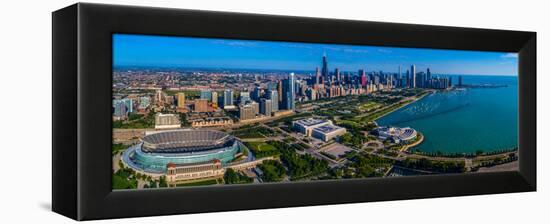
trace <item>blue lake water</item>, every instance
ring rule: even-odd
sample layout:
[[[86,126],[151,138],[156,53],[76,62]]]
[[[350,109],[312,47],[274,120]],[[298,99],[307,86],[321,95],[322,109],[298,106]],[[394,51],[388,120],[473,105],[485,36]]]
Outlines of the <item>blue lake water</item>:
[[[511,148],[518,146],[518,97],[517,76],[463,76],[463,84],[506,84],[508,87],[492,88],[467,88],[463,90],[441,91],[427,96],[377,120],[378,124],[382,126],[389,125],[403,127],[411,127],[423,133],[425,137],[424,142],[414,148],[427,152],[458,153],[472,153],[478,150],[488,152]],[[458,76],[453,76],[452,80],[455,85],[458,80]]]

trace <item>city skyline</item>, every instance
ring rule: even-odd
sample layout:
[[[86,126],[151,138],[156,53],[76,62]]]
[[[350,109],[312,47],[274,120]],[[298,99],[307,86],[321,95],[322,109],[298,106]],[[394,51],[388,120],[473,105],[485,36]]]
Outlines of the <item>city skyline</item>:
[[[360,69],[371,71],[397,72],[400,65],[403,73],[409,65],[415,65],[417,71],[424,71],[429,68],[436,74],[487,75],[496,75],[517,76],[517,53],[425,49],[328,44],[287,42],[201,38],[155,36],[117,34],[113,36],[113,67],[133,66],[140,67],[189,67],[219,69],[253,69],[299,71],[313,71],[320,66],[319,61],[324,54],[330,59],[329,70],[337,68],[341,71],[356,71]]]

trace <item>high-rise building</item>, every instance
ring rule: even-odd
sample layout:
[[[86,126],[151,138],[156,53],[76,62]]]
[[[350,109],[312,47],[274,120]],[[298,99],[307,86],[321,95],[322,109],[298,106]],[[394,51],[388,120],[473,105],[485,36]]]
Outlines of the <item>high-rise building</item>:
[[[269,82],[267,85],[267,90],[269,91],[273,90],[277,90],[277,83],[275,82]]]
[[[366,87],[367,83],[367,78],[365,70],[361,69],[358,71],[359,77],[360,75],[361,85],[362,87]]]
[[[336,81],[336,82],[340,83],[341,82],[341,78],[339,69],[337,68],[335,68],[334,77],[335,75]]]
[[[397,78],[400,79],[402,78],[401,66],[398,66],[398,72],[397,76],[398,74]]]
[[[177,107],[180,108],[185,108],[185,93],[178,93],[176,94],[177,100]]]
[[[242,120],[254,119],[256,114],[252,105],[253,104],[243,104],[239,105],[239,119]]]
[[[224,103],[223,101],[224,108],[228,108],[233,107],[233,90],[229,89],[226,89],[224,92]]]
[[[162,90],[158,89],[157,91],[156,89],[155,99],[157,103],[161,103],[163,102],[162,98],[163,100],[163,95]]]
[[[260,104],[260,113],[265,115],[267,116],[271,116],[272,110],[272,100],[268,99],[261,99]]]
[[[138,109],[144,110],[145,109],[148,107],[149,107],[150,103],[150,98],[147,96],[143,96],[145,97],[140,97],[140,101],[138,107]]]
[[[123,104],[125,108],[125,110],[124,108],[125,113],[132,113],[133,111],[133,100],[128,98],[123,98],[125,99],[117,99],[113,100],[113,108],[114,106],[116,111],[116,105],[119,104]]]
[[[318,85],[318,84],[322,84],[321,81],[321,73],[318,66],[317,68],[316,66],[316,73],[315,71],[316,75],[315,84]]]
[[[288,77],[288,78],[283,80],[283,90],[282,88],[283,96],[283,100],[282,105],[283,103],[283,108],[287,110],[294,110],[295,106],[295,78],[294,73],[290,73]]]
[[[462,76],[458,76],[458,86],[461,87],[463,85],[462,80]]]
[[[426,79],[429,80],[433,77],[431,77],[431,72],[429,68],[427,68]]]
[[[240,104],[244,104],[246,102],[251,100],[250,95],[250,93],[248,92],[240,92],[239,95],[239,102]]]
[[[257,86],[253,89],[252,94],[251,98],[255,101],[258,102],[259,102],[261,97],[261,88],[258,86]]]
[[[260,107],[259,103],[255,102],[256,101],[251,101],[250,104],[252,107],[256,116],[258,114],[260,113]]]
[[[206,99],[196,99],[194,104],[194,108],[195,112],[208,112],[208,100]]]
[[[411,84],[410,82],[411,86],[409,87],[413,88],[416,88],[416,69],[415,65],[411,65],[410,72],[411,72],[410,77],[411,75]]]
[[[115,100],[113,104],[114,104],[114,114],[112,114],[116,117],[126,117],[127,115],[127,111],[125,103],[119,100]]]
[[[202,99],[211,100],[212,98],[212,92],[209,88],[208,90],[201,90],[200,93],[200,99]]]
[[[326,53],[323,54],[322,63],[322,71],[321,69],[322,75],[323,77],[325,82],[331,79],[329,79],[328,63]]]
[[[214,104],[212,105],[218,106],[218,93],[214,91],[213,93],[212,91],[211,102]]]
[[[274,90],[272,90],[268,92],[268,99],[270,99],[272,103],[272,112],[276,112],[279,110],[278,106],[279,96],[278,91]]]

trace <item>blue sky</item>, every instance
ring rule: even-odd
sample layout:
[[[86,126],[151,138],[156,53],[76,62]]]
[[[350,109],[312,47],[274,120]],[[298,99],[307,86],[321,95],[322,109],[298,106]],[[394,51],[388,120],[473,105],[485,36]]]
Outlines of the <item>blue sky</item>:
[[[338,68],[342,71],[355,71],[362,69],[373,71],[397,72],[398,66],[402,66],[403,74],[413,63],[418,71],[422,71],[429,67],[434,74],[517,75],[517,53],[446,50],[385,47],[287,42],[199,38],[114,34],[113,37],[113,60],[114,66],[144,66],[177,67],[232,68],[293,70],[314,70],[321,65],[321,57],[326,53],[330,71]]]

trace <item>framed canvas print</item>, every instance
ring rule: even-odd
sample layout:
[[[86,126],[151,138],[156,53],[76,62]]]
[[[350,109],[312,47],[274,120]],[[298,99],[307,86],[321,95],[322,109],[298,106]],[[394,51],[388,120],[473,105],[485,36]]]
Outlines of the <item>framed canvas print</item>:
[[[53,211],[78,220],[282,207],[532,191],[536,190],[536,33],[528,32],[261,15],[78,3],[53,13]]]

